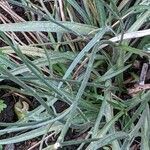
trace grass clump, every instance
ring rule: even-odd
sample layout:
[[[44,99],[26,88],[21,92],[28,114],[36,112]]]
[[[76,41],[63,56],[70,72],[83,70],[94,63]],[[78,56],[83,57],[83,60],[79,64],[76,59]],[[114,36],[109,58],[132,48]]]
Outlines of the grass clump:
[[[149,127],[150,120],[149,116],[150,86],[147,67],[144,74],[140,74],[144,63],[148,66],[150,58],[149,49],[150,34],[149,23],[150,13],[149,2],[144,0],[128,1],[106,1],[100,0],[75,1],[71,0],[61,1],[46,1],[41,0],[37,1],[18,1],[9,0],[0,2],[0,6],[3,11],[1,12],[0,36],[2,45],[0,49],[0,80],[2,84],[5,80],[13,81],[17,86],[1,84],[0,89],[2,89],[20,95],[16,98],[24,97],[25,102],[32,103],[34,98],[39,104],[32,109],[25,109],[23,117],[12,123],[8,123],[0,122],[0,126],[6,127],[0,130],[0,134],[12,133],[15,137],[7,137],[0,140],[1,145],[16,143],[43,136],[37,145],[41,149],[56,149],[60,147],[64,148],[69,146],[73,150],[73,145],[77,145],[75,149],[81,149],[90,150],[102,148],[107,149],[122,150],[138,148],[143,149],[149,149],[150,142]],[[46,147],[44,144],[45,140],[55,135],[55,142],[50,142]],[[69,131],[75,131],[76,133],[66,140]],[[21,14],[17,13],[19,8]],[[23,102],[21,109],[24,109]]]

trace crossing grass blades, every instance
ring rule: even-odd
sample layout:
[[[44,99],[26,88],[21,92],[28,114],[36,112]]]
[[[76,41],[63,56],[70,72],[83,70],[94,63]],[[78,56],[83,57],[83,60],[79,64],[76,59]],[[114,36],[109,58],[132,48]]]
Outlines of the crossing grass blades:
[[[36,147],[41,150],[56,149],[60,149],[95,150],[100,148],[105,149],[121,150],[132,149],[150,149],[150,111],[149,107],[150,95],[150,81],[148,77],[148,70],[145,74],[144,84],[141,86],[139,83],[142,64],[150,62],[150,23],[150,2],[146,0],[114,0],[108,0],[107,2],[103,0],[90,0],[84,1],[64,0],[54,1],[42,0],[36,1],[22,0],[18,1],[10,0],[2,0],[0,3],[1,14],[0,35],[1,42],[0,53],[0,90],[4,90],[16,95],[19,97],[15,103],[14,109],[18,119],[12,123],[0,122],[1,127],[0,132],[1,137],[0,142],[1,146],[27,141],[34,139],[39,139],[36,143],[29,147],[30,150]],[[2,84],[6,80],[15,83],[16,87],[10,85]],[[31,109],[33,99],[39,103],[35,108]],[[137,86],[140,87],[138,91],[134,92]],[[67,139],[69,131],[72,135]],[[21,102],[22,108],[17,102]],[[20,100],[22,97],[27,100]]]

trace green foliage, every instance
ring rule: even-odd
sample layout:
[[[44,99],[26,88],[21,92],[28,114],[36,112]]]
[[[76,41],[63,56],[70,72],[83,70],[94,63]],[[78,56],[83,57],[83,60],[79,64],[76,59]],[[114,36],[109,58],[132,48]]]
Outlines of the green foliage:
[[[7,106],[4,102],[4,100],[0,99],[0,114]]]
[[[38,101],[39,105],[33,109],[29,109],[22,118],[15,122],[11,123],[0,122],[0,126],[7,128],[0,129],[0,135],[4,135],[7,133],[15,133],[15,137],[7,137],[0,140],[1,145],[21,142],[43,135],[41,142],[40,149],[43,149],[43,143],[47,134],[57,135],[56,143],[48,146],[43,150],[56,148],[58,146],[79,145],[78,150],[84,149],[89,150],[104,148],[109,147],[114,150],[123,150],[130,149],[138,138],[140,138],[139,145],[144,149],[149,149],[150,136],[148,132],[150,129],[149,121],[150,122],[149,112],[150,90],[144,90],[134,95],[129,95],[130,84],[134,86],[135,82],[139,78],[139,74],[135,71],[133,65],[135,60],[140,61],[150,62],[149,44],[150,36],[149,24],[148,20],[150,17],[149,3],[144,0],[129,1],[97,0],[74,1],[74,0],[55,1],[39,0],[40,5],[28,0],[21,1],[7,0],[8,3],[22,8],[26,11],[25,15],[26,21],[13,11],[12,18],[14,23],[0,24],[0,38],[4,41],[5,45],[0,47],[0,81],[11,80],[19,86],[17,87],[5,84],[0,84],[0,89],[10,91],[10,93],[17,93],[25,97],[31,97]],[[81,136],[84,132],[87,138],[64,141],[69,129],[75,130]],[[0,111],[7,106],[0,100]],[[0,7],[4,8],[7,6],[0,2]],[[14,34],[19,31],[21,35]],[[32,104],[32,99],[27,99]],[[61,103],[57,108],[56,103]],[[67,106],[62,108],[63,103]],[[141,72],[140,67],[137,72]]]
[[[0,146],[0,150],[3,150],[3,146],[1,144]]]

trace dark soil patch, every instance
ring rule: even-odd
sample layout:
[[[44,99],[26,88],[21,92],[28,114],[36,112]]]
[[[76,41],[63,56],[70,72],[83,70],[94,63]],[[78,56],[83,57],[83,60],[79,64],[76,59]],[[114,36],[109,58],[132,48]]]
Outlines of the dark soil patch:
[[[8,123],[16,121],[16,116],[14,111],[14,107],[15,101],[12,95],[10,95],[3,91],[0,91],[0,94],[2,94],[2,96],[0,96],[0,100],[1,98],[7,106],[0,114],[0,122],[7,122]]]

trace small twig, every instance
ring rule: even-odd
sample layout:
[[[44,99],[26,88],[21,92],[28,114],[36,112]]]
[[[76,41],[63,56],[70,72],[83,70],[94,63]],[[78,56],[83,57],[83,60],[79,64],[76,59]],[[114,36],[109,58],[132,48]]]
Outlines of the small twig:
[[[148,69],[148,64],[146,63],[144,63],[142,69],[140,77],[139,83],[137,84],[132,88],[128,89],[128,93],[133,96],[139,92],[141,91],[148,90],[150,89],[150,84],[145,84],[145,81]]]
[[[145,84],[143,85],[135,85],[135,87],[130,89],[128,89],[128,92],[129,94],[134,96],[136,94],[141,91],[148,90],[150,89],[150,84]]]
[[[40,145],[42,141],[40,141],[34,145],[27,150],[32,150],[33,149],[39,145]],[[51,137],[56,133],[54,132],[44,138],[44,142],[45,141]]]
[[[142,69],[140,76],[139,85],[142,85],[140,86],[144,85],[146,77],[146,76],[148,69],[148,64],[146,63],[144,63]]]
[[[62,21],[66,21],[66,20],[63,9],[63,4],[62,0],[58,0],[59,5],[60,9],[60,13],[62,20]]]
[[[130,11],[129,13],[128,13],[121,18],[122,20],[129,16],[131,13]],[[112,26],[112,28],[116,26],[118,23],[119,25],[119,21],[115,22]]]
[[[76,79],[79,73],[82,68],[87,62],[89,59],[89,57],[86,57],[79,67],[78,67],[74,73],[72,78],[75,79]]]

